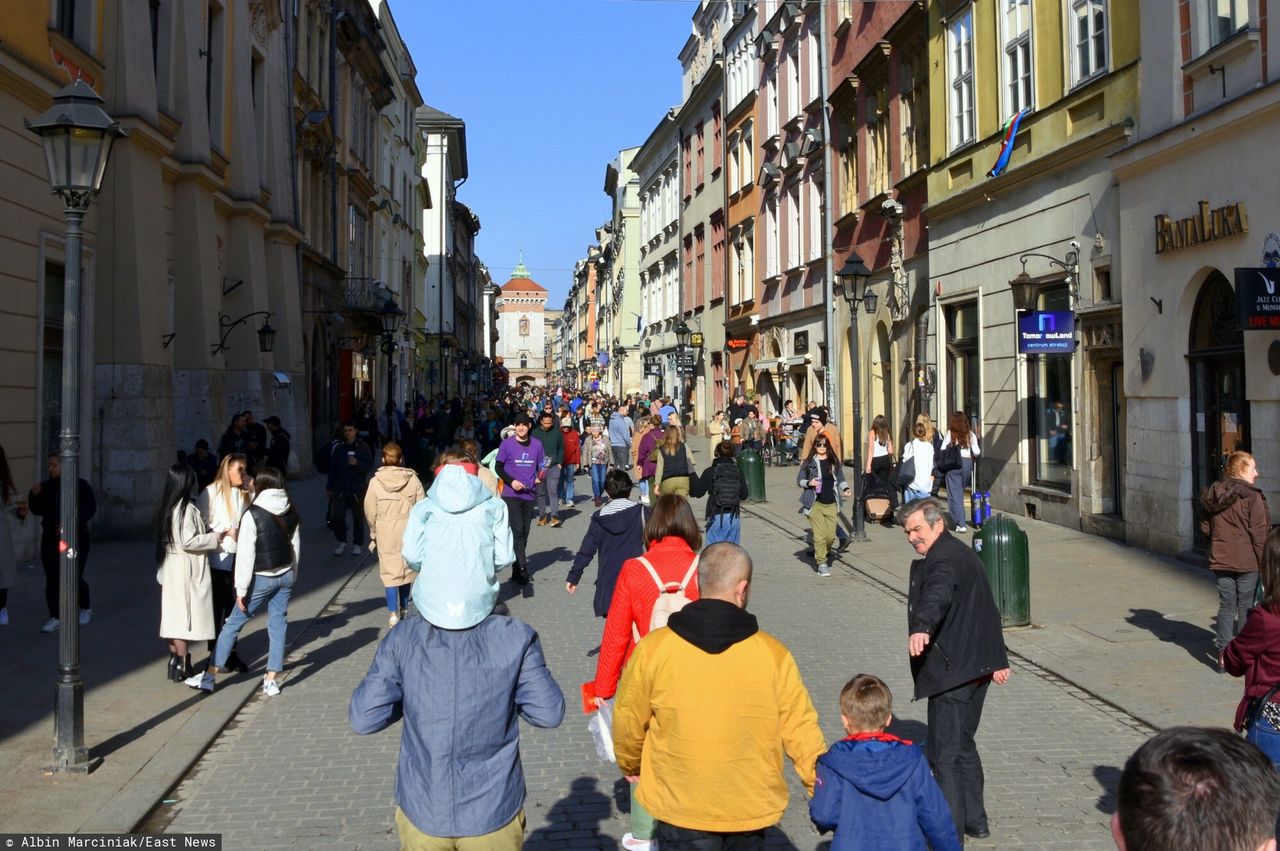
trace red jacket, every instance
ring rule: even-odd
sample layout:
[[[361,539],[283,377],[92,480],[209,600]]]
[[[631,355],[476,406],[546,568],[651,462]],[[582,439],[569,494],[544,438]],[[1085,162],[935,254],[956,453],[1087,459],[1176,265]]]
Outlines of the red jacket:
[[[1226,647],[1223,656],[1224,667],[1230,675],[1246,677],[1244,695],[1237,708],[1234,727],[1239,731],[1243,728],[1245,711],[1250,700],[1263,695],[1274,685],[1280,682],[1280,616],[1260,604],[1251,610],[1241,631]]]
[[[572,428],[562,429],[562,434],[564,445],[564,455],[563,460],[564,464],[572,464],[576,465],[580,464],[581,457],[580,452],[580,436],[578,432]]]
[[[635,647],[631,630],[634,623],[642,639],[648,632],[653,608],[659,595],[658,587],[642,563],[634,558],[624,562],[615,587],[607,616],[598,657],[594,694],[604,699],[614,695],[623,668]],[[696,554],[683,538],[668,536],[653,543],[644,555],[664,582],[682,582]],[[699,598],[696,570],[684,592],[690,602]]]

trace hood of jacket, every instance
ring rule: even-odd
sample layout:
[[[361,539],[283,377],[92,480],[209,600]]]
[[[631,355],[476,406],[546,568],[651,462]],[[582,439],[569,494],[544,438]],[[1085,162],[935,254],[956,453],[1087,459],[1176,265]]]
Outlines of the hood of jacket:
[[[865,795],[883,801],[889,800],[899,792],[918,768],[922,753],[910,743],[888,734],[876,734],[861,738],[847,738],[836,743],[818,760]],[[903,748],[914,752],[914,758],[904,757]]]
[[[718,654],[755,634],[759,630],[757,618],[750,613],[727,601],[703,598],[690,603],[670,616],[667,626],[678,636],[707,653]]]
[[[637,523],[641,522],[642,506],[626,498],[612,500],[603,507],[597,514],[598,523],[611,535],[619,535],[632,531]]]
[[[287,492],[282,489],[273,488],[259,493],[254,500],[253,504],[278,516],[285,514],[290,509],[290,503]]]
[[[431,487],[427,494],[427,500],[434,507],[451,514],[458,514],[468,511],[492,497],[492,493],[477,476],[471,474],[458,465],[446,465],[438,471]]]
[[[611,413],[610,418],[610,422],[618,421],[622,421],[624,419],[624,415],[618,410],[616,410]]]
[[[1238,478],[1228,477],[1212,484],[1203,491],[1201,497],[1201,503],[1205,511],[1210,514],[1217,514],[1225,510],[1238,501],[1249,497],[1259,489]]]
[[[416,472],[410,468],[395,466],[381,466],[373,477],[381,487],[389,492],[396,493],[405,490],[416,477]]]

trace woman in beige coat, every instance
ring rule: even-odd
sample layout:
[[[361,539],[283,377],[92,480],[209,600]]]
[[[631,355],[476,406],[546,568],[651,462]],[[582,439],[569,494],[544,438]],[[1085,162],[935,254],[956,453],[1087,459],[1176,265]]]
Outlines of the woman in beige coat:
[[[177,464],[170,468],[163,497],[156,518],[155,556],[158,565],[157,580],[162,584],[160,634],[169,647],[168,679],[178,683],[191,675],[188,642],[215,638],[209,554],[216,551],[224,533],[210,532],[195,502],[197,495],[196,473],[187,464]]]
[[[401,466],[403,459],[402,450],[398,444],[389,441],[382,449],[382,465],[375,473],[366,492],[364,509],[369,529],[369,550],[378,554],[380,577],[385,587],[390,626],[394,627],[399,621],[408,600],[412,578],[401,554],[403,535],[413,505],[425,497],[425,492],[415,470]]]

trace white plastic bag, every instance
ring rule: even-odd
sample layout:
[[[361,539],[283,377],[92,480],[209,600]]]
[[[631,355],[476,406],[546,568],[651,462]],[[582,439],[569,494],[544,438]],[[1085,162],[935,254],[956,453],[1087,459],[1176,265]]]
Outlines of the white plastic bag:
[[[591,716],[588,723],[588,728],[592,736],[598,756],[606,762],[616,763],[616,759],[612,739],[612,725],[613,699],[607,699]]]

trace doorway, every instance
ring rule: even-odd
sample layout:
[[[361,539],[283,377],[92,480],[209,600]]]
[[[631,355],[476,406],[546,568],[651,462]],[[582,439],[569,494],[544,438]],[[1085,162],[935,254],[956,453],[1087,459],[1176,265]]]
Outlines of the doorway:
[[[1191,495],[1194,517],[1199,518],[1199,495],[1204,488],[1219,479],[1227,457],[1233,451],[1250,449],[1250,411],[1246,393],[1243,336],[1238,320],[1234,290],[1222,274],[1214,271],[1204,283],[1193,314],[1188,355],[1190,377],[1193,490]],[[1198,521],[1195,525],[1194,544],[1197,549],[1205,549],[1208,541],[1200,534]]]

